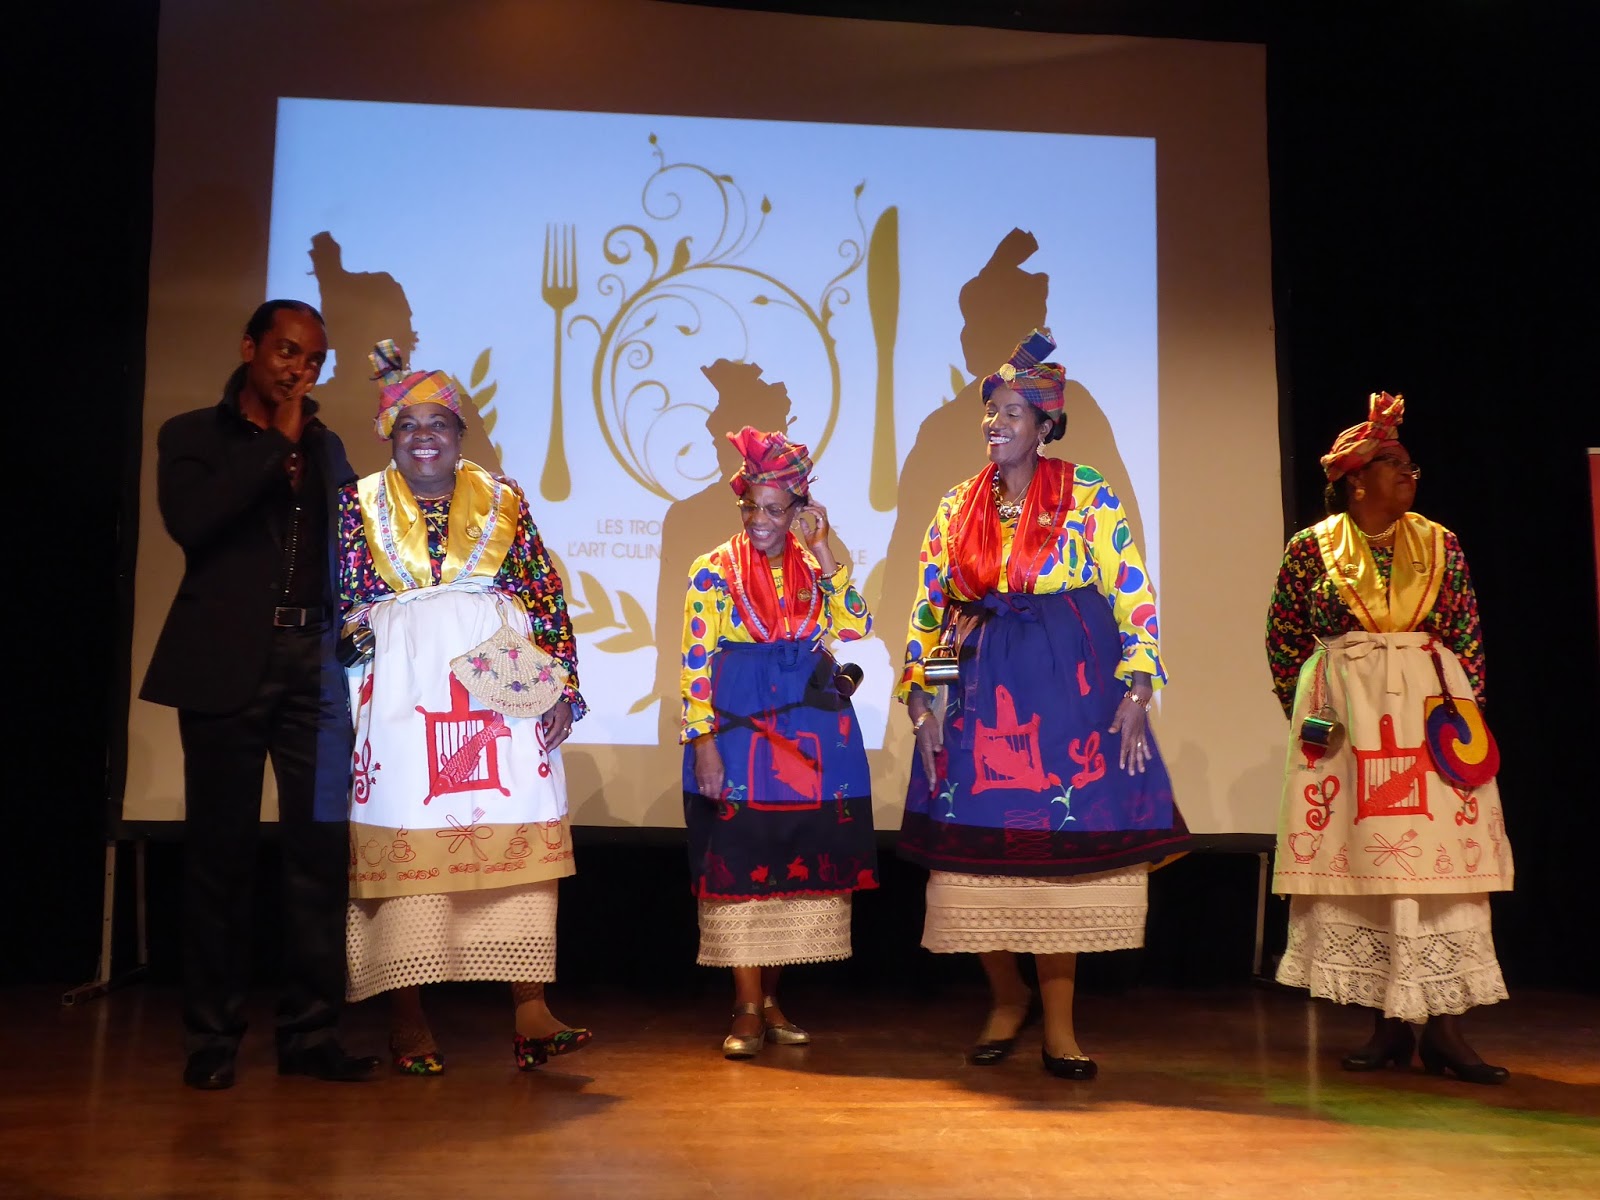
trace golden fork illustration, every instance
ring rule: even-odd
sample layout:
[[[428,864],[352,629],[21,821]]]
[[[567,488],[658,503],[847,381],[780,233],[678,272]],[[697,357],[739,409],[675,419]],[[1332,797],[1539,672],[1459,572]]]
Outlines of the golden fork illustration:
[[[554,372],[549,442],[541,483],[541,495],[548,501],[563,501],[570,495],[571,483],[565,448],[562,391],[562,313],[578,296],[575,228],[570,225],[547,225],[544,244],[541,297],[554,310]]]

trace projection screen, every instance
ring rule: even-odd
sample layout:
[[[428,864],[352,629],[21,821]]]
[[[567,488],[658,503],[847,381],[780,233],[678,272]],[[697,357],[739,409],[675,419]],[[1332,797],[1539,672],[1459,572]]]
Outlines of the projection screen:
[[[470,399],[465,455],[516,478],[565,580],[590,712],[564,751],[575,823],[631,827],[680,825],[677,674],[687,566],[737,529],[724,431],[786,424],[816,456],[816,489],[877,621],[876,636],[840,649],[865,672],[858,694],[881,828],[897,826],[912,744],[891,688],[902,656],[920,543],[940,494],[984,465],[976,382],[1036,323],[1051,328],[1070,378],[1067,434],[1054,453],[1101,470],[1123,500],[1156,584],[1169,674],[1156,719],[1184,815],[1198,832],[1264,833],[1274,829],[1283,729],[1263,661],[1262,621],[1282,536],[1266,182],[1263,50],[1254,46],[1055,35],[736,12],[665,3],[280,3],[272,24],[293,52],[264,44],[258,16],[198,0],[162,6],[151,296],[125,821],[182,819],[181,759],[174,715],[135,696],[182,566],[153,503],[155,430],[172,414],[217,402],[247,313],[268,295],[307,299],[326,314],[332,354],[315,394],[362,474],[388,461],[371,425],[376,396],[365,354],[380,337],[396,338],[417,367],[452,372]]]

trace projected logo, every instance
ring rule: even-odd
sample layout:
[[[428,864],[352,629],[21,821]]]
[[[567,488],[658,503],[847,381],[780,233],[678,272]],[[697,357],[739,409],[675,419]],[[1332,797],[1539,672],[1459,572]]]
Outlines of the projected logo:
[[[581,259],[579,240],[572,226],[552,230],[546,237],[543,299],[555,314],[556,370],[550,446],[541,490],[545,500],[563,500],[567,494],[560,359],[562,339],[588,328],[597,338],[591,375],[592,401],[608,449],[630,478],[651,493],[669,501],[685,499],[716,476],[716,464],[702,454],[707,405],[684,395],[704,396],[703,377],[677,379],[665,364],[708,364],[720,359],[785,363],[782,377],[827,379],[826,394],[811,400],[827,405],[822,431],[810,450],[820,460],[833,433],[840,409],[841,372],[831,323],[852,295],[844,282],[868,260],[868,237],[859,206],[865,183],[854,186],[855,233],[820,251],[834,254],[842,264],[811,300],[764,263],[760,242],[775,205],[765,194],[754,208],[734,177],[694,163],[669,163],[655,133],[648,137],[657,166],[643,184],[639,205],[658,233],[667,230],[670,250],[642,223],[617,224],[602,237],[599,251],[608,269],[598,279],[598,291],[617,305],[609,317],[585,313],[571,317],[562,329],[562,314],[576,298]],[[883,281],[898,286],[898,263],[886,264]],[[893,462],[893,420],[879,423],[887,437]],[[893,335],[886,350],[892,362]]]

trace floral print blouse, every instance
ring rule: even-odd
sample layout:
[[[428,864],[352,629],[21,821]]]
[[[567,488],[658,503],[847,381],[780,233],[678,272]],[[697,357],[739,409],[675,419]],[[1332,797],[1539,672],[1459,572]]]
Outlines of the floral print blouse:
[[[1292,713],[1299,673],[1319,645],[1319,639],[1330,640],[1361,628],[1360,622],[1339,596],[1335,583],[1328,576],[1313,528],[1297,532],[1287,546],[1268,611],[1267,650],[1275,692],[1286,714]],[[1417,628],[1433,634],[1459,658],[1480,706],[1484,703],[1484,660],[1479,613],[1464,554],[1454,533],[1443,531],[1445,551],[1444,574],[1435,605]],[[1381,578],[1387,581],[1393,557],[1393,547],[1371,546]]]

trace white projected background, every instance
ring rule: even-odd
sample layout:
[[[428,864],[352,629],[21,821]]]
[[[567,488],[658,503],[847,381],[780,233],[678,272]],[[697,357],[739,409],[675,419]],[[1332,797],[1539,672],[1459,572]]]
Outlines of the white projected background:
[[[1148,139],[286,100],[279,107],[267,294],[312,298],[308,262],[327,273],[312,240],[328,234],[343,253],[336,288],[352,273],[388,273],[404,291],[418,342],[412,366],[455,374],[494,388],[477,419],[489,418],[501,467],[525,486],[536,523],[561,563],[582,638],[580,675],[592,714],[573,731],[575,744],[654,744],[659,724],[652,690],[658,649],[681,636],[681,608],[656,612],[662,523],[670,506],[723,479],[706,420],[719,396],[704,370],[721,358],[759,365],[764,381],[786,385],[794,437],[813,448],[818,491],[863,583],[884,558],[895,519],[893,476],[884,512],[871,504],[873,449],[885,438],[896,466],[931,408],[952,397],[962,355],[958,292],[1014,225],[1032,232],[1040,247],[1026,267],[1050,275],[1049,319],[1060,328],[1058,355],[1090,393],[1102,398],[1144,516],[1145,553],[1159,581],[1155,151]],[[847,650],[868,672],[856,699],[869,749],[880,747],[909,613],[876,611],[879,636]],[[427,164],[426,179],[375,188],[369,162],[339,152],[350,145],[404,145],[407,159]],[[1025,186],[949,187],[969,163],[1026,164]],[[563,269],[579,284],[557,316],[544,291],[547,229],[551,279]],[[563,444],[551,444],[555,338],[562,338]],[[364,359],[349,364],[333,302],[334,379],[370,370]],[[359,413],[335,422],[352,442],[374,440]],[[707,529],[697,553],[718,544],[724,531]],[[978,405],[969,398],[971,440],[977,442]],[[876,411],[880,374],[892,407]],[[375,392],[351,389],[369,413]],[[565,461],[570,484],[551,479]]]
[[[326,312],[333,355],[315,394],[361,473],[388,460],[370,425],[377,395],[365,356],[377,338],[395,337],[416,366],[454,374],[470,397],[465,454],[516,477],[566,581],[590,712],[565,750],[571,807],[578,825],[681,826],[676,684],[684,577],[693,558],[736,532],[725,430],[785,423],[816,452],[818,493],[878,621],[879,636],[853,645],[879,828],[898,826],[913,744],[891,690],[903,648],[918,542],[940,494],[984,464],[975,383],[1038,321],[1053,329],[1068,376],[1068,436],[1051,453],[1100,468],[1122,495],[1157,586],[1169,687],[1155,724],[1185,817],[1196,832],[1264,834],[1275,828],[1285,731],[1264,660],[1263,619],[1282,544],[1262,47],[812,17],[640,0],[468,0],[372,5],[369,0],[277,0],[274,24],[299,31],[293,54],[259,53],[259,13],[213,0],[163,0],[132,673],[137,689],[183,568],[155,505],[155,435],[164,419],[217,401],[248,313],[267,296],[309,299]],[[174,713],[130,697],[123,820],[140,824],[182,820],[182,762]]]

